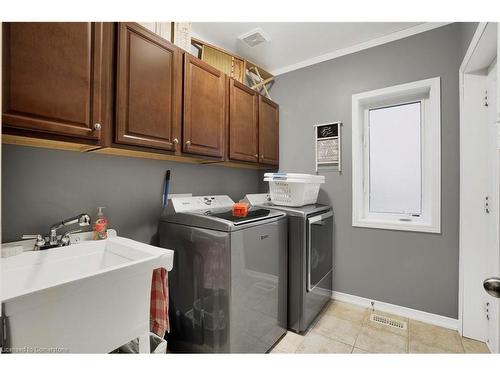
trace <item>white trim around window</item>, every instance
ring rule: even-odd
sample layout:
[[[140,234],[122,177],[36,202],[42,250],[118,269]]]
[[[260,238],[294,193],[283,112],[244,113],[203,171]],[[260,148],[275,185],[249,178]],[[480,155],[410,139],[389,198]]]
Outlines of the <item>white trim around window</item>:
[[[371,91],[356,94],[352,96],[352,192],[353,196],[352,211],[352,225],[358,227],[365,227],[408,231],[440,233],[441,229],[441,127],[440,92],[440,77],[428,79]],[[386,107],[395,107],[409,103],[420,103],[421,110],[420,117],[420,187],[421,201],[419,214],[370,212],[370,194],[369,131],[369,111]]]

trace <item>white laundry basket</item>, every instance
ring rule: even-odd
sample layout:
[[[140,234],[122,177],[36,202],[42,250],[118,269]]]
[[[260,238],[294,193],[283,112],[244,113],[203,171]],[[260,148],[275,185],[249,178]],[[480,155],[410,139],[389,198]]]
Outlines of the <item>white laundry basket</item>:
[[[284,206],[300,207],[306,205],[316,203],[320,187],[325,181],[325,177],[321,176],[305,174],[287,173],[265,173],[263,180],[269,182],[269,187],[271,200],[274,204]]]

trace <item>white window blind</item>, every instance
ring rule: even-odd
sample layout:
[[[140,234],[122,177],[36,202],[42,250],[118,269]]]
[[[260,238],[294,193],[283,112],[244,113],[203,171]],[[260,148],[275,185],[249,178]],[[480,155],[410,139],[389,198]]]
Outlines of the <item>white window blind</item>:
[[[369,212],[407,214],[416,216],[421,215],[421,102],[411,103],[369,110],[369,145]]]

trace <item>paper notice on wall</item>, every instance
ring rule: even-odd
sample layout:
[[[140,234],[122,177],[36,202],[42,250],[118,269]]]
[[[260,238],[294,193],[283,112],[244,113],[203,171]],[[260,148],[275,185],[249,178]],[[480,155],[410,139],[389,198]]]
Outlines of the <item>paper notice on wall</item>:
[[[327,139],[321,140],[320,138],[317,142],[317,163],[338,163],[339,159],[339,142],[338,138],[336,139]]]
[[[316,152],[316,172],[318,172],[320,168],[331,168],[333,165],[339,173],[341,173],[342,145],[341,127],[342,123],[340,122],[335,122],[331,123],[314,125],[315,132]]]

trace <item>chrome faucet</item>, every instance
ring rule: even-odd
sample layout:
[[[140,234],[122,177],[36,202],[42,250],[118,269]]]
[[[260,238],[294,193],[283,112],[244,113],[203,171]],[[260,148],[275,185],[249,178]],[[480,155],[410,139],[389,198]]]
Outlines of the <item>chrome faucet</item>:
[[[67,227],[78,223],[80,227],[81,227],[90,226],[91,220],[89,214],[83,213],[78,215],[62,221],[51,226],[49,232],[49,245],[59,245],[58,235],[57,233],[59,229]],[[82,229],[80,228],[70,232],[74,233],[82,231]],[[70,231],[66,231],[63,237],[65,237]]]
[[[66,219],[51,226],[49,232],[49,236],[44,238],[40,235],[23,235],[21,239],[36,239],[35,250],[46,249],[59,246],[65,246],[70,244],[69,234],[80,232],[84,229],[81,227],[87,227],[91,225],[91,219],[89,215],[85,213],[83,213],[76,216]],[[62,228],[66,228],[76,224],[80,225],[77,229],[71,230],[66,230],[62,235],[58,235],[58,231]]]

